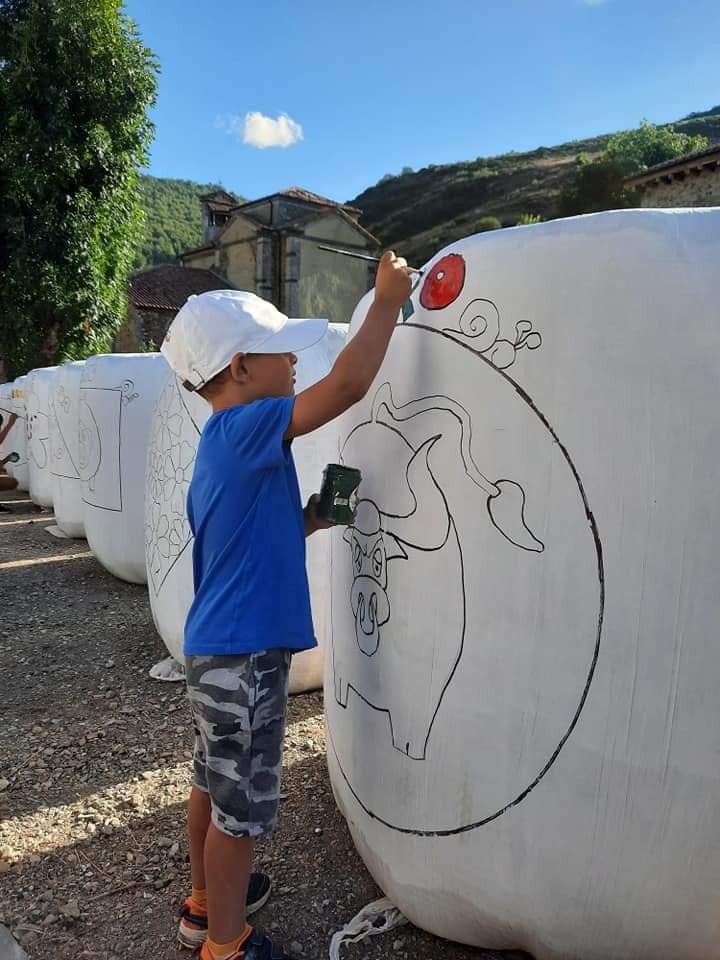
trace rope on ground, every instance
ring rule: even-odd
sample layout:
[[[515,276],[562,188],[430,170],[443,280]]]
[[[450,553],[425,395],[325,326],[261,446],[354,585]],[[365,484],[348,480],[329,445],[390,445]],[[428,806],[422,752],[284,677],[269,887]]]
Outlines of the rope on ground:
[[[383,898],[365,906],[342,930],[335,933],[331,939],[329,956],[330,960],[340,960],[340,949],[343,943],[357,943],[369,937],[384,934],[395,928],[408,923],[407,919],[401,912],[389,899]]]
[[[183,665],[179,663],[172,657],[168,657],[150,667],[149,676],[153,679],[168,682],[177,682],[185,679],[185,670]]]

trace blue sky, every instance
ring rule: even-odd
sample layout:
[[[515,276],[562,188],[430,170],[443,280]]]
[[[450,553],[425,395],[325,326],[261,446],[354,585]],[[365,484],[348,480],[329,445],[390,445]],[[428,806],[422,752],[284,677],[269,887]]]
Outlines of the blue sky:
[[[349,200],[386,173],[546,145],[637,125],[643,117],[659,123],[720,103],[720,6],[716,0],[512,0],[333,0],[206,0],[126,0],[126,11],[136,20],[145,43],[157,53],[161,67],[158,102],[152,115],[157,127],[149,172],[161,176],[220,182],[249,199],[295,184],[339,200]]]

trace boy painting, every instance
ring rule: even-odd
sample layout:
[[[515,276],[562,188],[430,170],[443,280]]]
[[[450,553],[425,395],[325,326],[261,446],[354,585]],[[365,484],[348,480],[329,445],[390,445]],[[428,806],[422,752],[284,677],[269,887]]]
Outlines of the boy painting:
[[[232,290],[211,292],[190,298],[173,321],[161,349],[186,388],[199,392],[213,408],[201,437],[188,498],[188,518],[195,538],[193,556],[195,598],[186,620],[184,647],[188,691],[195,729],[193,784],[187,812],[192,891],[182,910],[178,937],[203,960],[287,960],[289,954],[247,923],[247,916],[268,900],[270,878],[251,871],[255,839],[274,829],[278,811],[289,670],[292,653],[315,646],[305,562],[305,537],[326,526],[316,513],[316,495],[302,508],[290,441],[330,422],[366,395],[383,361],[399,311],[411,290],[407,263],[388,251],[380,260],[373,303],[361,328],[340,354],[328,376],[295,397],[294,393],[296,353],[317,343],[326,333],[325,320],[290,320],[269,303],[250,293]]]

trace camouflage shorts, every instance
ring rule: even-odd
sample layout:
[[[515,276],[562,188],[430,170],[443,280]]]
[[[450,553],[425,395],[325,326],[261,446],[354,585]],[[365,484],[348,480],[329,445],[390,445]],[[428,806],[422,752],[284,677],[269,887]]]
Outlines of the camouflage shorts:
[[[193,784],[209,794],[213,822],[220,831],[235,837],[259,836],[271,831],[276,824],[279,804],[283,741],[286,717],[290,652],[282,648],[249,654],[222,656],[194,656],[186,658],[186,676],[195,734],[193,769]]]

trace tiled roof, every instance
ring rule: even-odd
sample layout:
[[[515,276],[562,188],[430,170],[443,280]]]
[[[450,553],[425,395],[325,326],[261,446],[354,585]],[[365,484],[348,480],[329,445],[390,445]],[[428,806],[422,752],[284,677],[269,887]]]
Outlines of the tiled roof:
[[[264,197],[249,201],[239,206],[240,209],[245,206],[251,206],[265,201],[274,197],[287,197],[316,205],[325,206],[335,208],[340,208],[351,214],[359,214],[362,212],[350,205],[344,204],[316,194],[299,187],[294,186]]]
[[[666,176],[673,176],[676,172],[681,173],[694,168],[699,170],[704,168],[713,169],[720,161],[720,145],[716,143],[708,148],[698,152],[678,157],[650,167],[640,171],[636,174],[626,178],[625,182],[629,185],[636,185]]]
[[[206,206],[211,210],[215,211],[226,212],[234,210],[238,205],[237,201],[232,201],[210,198],[204,201]]]
[[[209,193],[200,195],[200,199],[212,203],[227,206],[235,206],[240,202],[238,198],[226,191],[217,190]]]
[[[356,211],[356,208],[349,205],[340,203],[295,186],[280,192],[282,195],[292,197],[313,203],[335,207],[340,207],[348,211]]]
[[[167,264],[149,270],[138,272],[131,277],[129,288],[129,300],[136,307],[143,309],[178,311],[190,295],[217,289],[226,289],[231,285],[220,276],[208,270],[182,267],[172,264]]]

